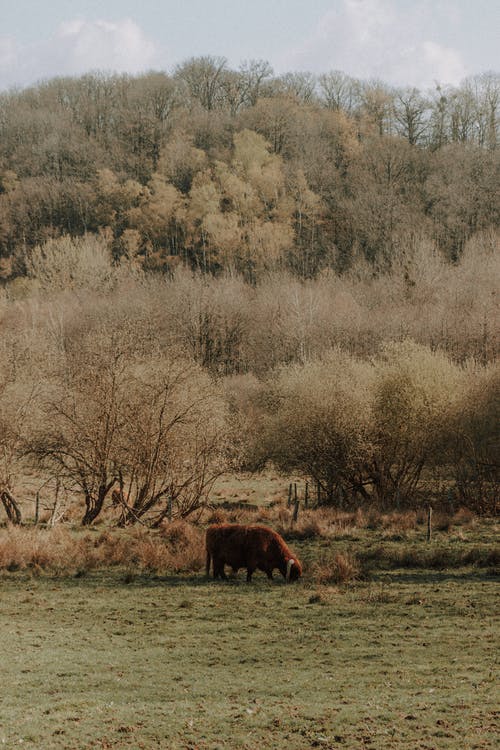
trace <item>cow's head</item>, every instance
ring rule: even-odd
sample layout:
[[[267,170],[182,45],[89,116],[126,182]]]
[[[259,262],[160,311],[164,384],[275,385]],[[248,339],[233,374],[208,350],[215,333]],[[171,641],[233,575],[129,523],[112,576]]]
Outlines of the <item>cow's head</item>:
[[[287,560],[286,573],[286,583],[291,581],[296,580],[300,577],[302,571],[300,564],[297,560],[291,558]]]

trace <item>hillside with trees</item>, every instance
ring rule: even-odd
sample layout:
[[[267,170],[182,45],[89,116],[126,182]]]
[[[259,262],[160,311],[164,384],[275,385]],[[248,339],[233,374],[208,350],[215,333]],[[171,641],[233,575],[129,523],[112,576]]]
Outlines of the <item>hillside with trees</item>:
[[[430,500],[489,514],[498,510],[498,222],[499,218],[498,75],[489,73],[428,93],[357,80],[337,71],[316,77],[304,72],[275,76],[267,63],[253,60],[232,71],[222,57],[188,59],[170,74],[154,72],[138,77],[93,74],[75,79],[54,79],[31,88],[0,94],[0,465],[0,499],[11,522],[21,521],[21,504],[49,485],[58,503],[81,504],[80,520],[89,525],[111,507],[118,524],[159,524],[165,517],[188,517],[208,500],[216,478],[229,469],[258,470],[271,463],[285,474],[311,479],[321,487],[324,502],[339,506],[415,507]]]
[[[55,79],[31,88],[0,94],[0,255],[3,280],[24,273],[32,248],[50,239],[94,233],[104,234],[116,259],[133,256],[145,270],[169,270],[180,260],[205,271],[234,270],[253,281],[266,271],[284,268],[305,279],[327,267],[343,272],[360,256],[378,268],[389,268],[409,243],[424,238],[434,243],[448,260],[457,261],[470,237],[498,226],[498,153],[500,84],[498,74],[488,73],[468,79],[458,88],[436,86],[435,92],[391,88],[378,81],[363,82],[336,71],[316,77],[307,73],[291,73],[277,77],[265,61],[251,61],[232,71],[224,58],[206,57],[185,61],[170,74],[154,72],[138,77],[90,74],[80,78]]]

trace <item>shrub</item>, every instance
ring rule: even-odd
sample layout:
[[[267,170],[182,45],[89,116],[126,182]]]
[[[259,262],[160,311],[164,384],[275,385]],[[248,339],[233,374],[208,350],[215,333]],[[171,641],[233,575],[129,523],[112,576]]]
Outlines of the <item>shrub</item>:
[[[264,448],[265,456],[284,471],[301,473],[319,482],[327,503],[336,504],[348,489],[365,494],[359,477],[360,467],[370,449],[369,438],[371,427],[370,393],[372,373],[371,365],[336,349],[321,359],[304,365],[295,365],[279,370],[270,381],[267,393],[267,414],[261,423],[260,445]]]
[[[372,459],[368,463],[368,472],[377,500],[381,506],[391,507],[414,502],[424,468],[440,462],[455,416],[462,402],[464,387],[464,373],[446,355],[409,341],[398,344],[388,344],[383,347],[376,365],[376,379],[373,405],[375,434],[373,440],[375,448]]]

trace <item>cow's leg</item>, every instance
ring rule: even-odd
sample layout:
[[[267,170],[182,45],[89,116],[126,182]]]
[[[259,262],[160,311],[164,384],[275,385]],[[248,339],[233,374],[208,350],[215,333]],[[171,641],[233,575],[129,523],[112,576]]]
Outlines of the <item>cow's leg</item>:
[[[211,556],[210,552],[207,549],[206,558],[206,576],[208,577],[210,572]]]
[[[264,572],[269,580],[273,580],[273,568],[268,565],[264,564],[261,564],[256,567]]]
[[[247,576],[246,578],[247,582],[251,582],[251,580],[252,576],[255,571],[255,567],[251,566],[248,566],[247,569]]]
[[[213,571],[214,579],[220,577],[222,580],[226,580],[227,577],[224,570],[224,560],[213,557]]]

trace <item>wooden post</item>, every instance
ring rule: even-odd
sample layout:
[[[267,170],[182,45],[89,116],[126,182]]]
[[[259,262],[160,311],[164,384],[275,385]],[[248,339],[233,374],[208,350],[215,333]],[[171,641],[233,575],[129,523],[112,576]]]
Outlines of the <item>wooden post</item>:
[[[38,526],[39,520],[39,515],[40,495],[38,490],[36,494],[35,505],[35,509],[34,524]]]
[[[308,506],[308,481],[306,481],[305,486],[304,505],[304,506],[307,510]]]
[[[297,492],[297,484],[295,481],[294,486],[294,499],[295,505],[297,502],[298,495]]]
[[[295,498],[294,505],[293,517],[293,521],[294,523],[297,521],[299,509],[299,502],[298,498]]]
[[[447,497],[448,501],[449,513],[453,515],[455,511],[454,508],[454,495],[453,491],[450,487],[448,490]]]
[[[292,483],[289,484],[288,494],[287,507],[290,508],[292,500]]]
[[[427,526],[427,542],[431,542],[432,532],[432,506],[429,505],[428,509]]]

